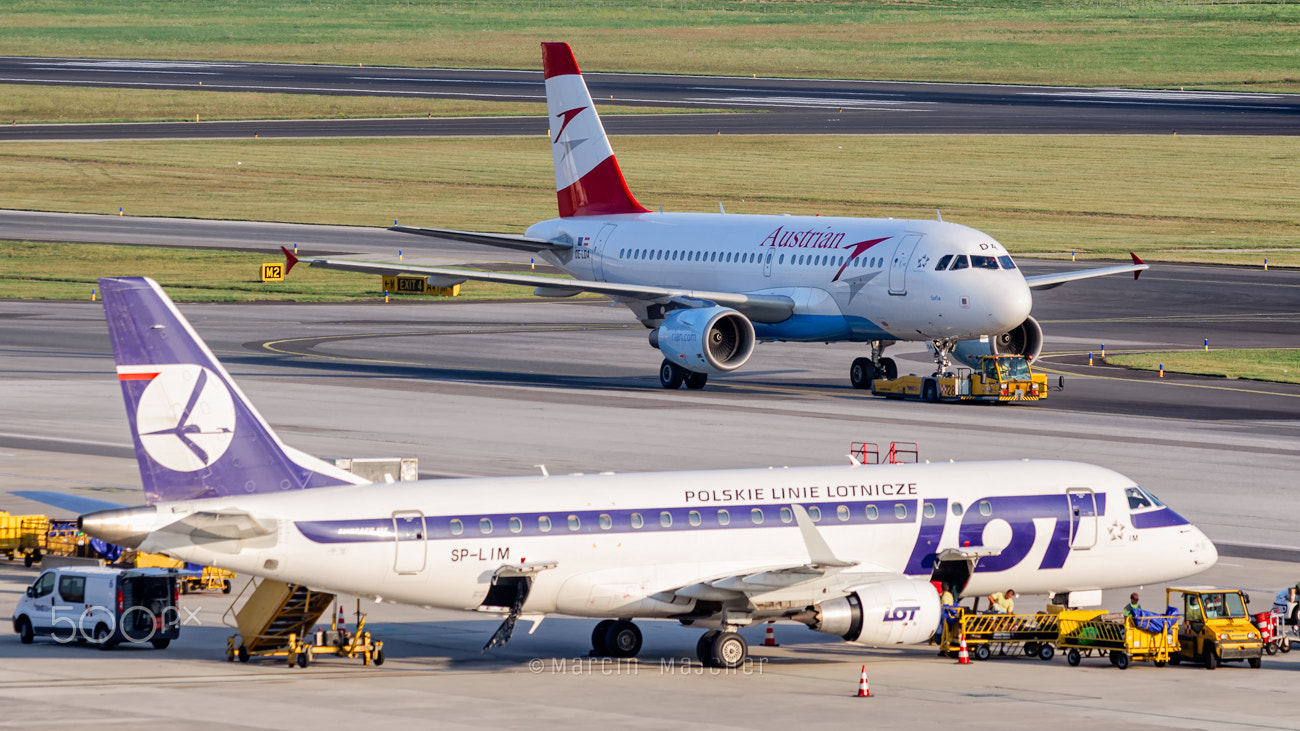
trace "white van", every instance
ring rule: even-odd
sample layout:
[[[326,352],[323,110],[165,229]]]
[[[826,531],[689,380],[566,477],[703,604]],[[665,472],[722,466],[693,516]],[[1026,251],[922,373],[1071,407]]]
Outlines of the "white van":
[[[178,596],[178,580],[176,570],[155,568],[126,570],[94,567],[59,567],[43,571],[19,601],[13,616],[14,629],[24,644],[30,644],[37,635],[47,635],[59,643],[94,644],[102,649],[111,649],[121,642],[151,642],[156,649],[165,649],[179,635]]]

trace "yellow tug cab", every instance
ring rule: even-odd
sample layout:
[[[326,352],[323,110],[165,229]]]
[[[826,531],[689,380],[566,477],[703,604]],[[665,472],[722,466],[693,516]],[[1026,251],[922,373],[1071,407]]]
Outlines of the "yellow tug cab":
[[[924,376],[908,375],[890,379],[877,379],[872,382],[873,394],[895,399],[919,399],[931,402],[950,401],[983,401],[1000,402],[1041,400],[1047,397],[1047,376],[1033,372],[1026,357],[1018,355],[981,356],[979,369],[958,368],[956,372]]]
[[[1180,650],[1170,656],[1170,663],[1177,664],[1184,662],[1205,664],[1207,668],[1213,669],[1227,661],[1246,661],[1251,668],[1260,668],[1264,650],[1261,634],[1252,622],[1247,610],[1247,599],[1241,590],[1205,586],[1171,586],[1166,589],[1168,606],[1182,609],[1183,621],[1179,629]]]

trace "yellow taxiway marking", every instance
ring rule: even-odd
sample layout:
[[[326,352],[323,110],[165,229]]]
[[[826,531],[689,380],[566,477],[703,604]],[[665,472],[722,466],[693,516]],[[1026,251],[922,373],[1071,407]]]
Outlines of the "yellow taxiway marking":
[[[1181,382],[1158,379],[1150,381],[1142,381],[1153,385],[1170,386],[1258,394],[1296,398],[1300,398],[1300,393],[1288,393],[1257,389]],[[1120,381],[1136,381],[1140,379],[1113,376],[1095,375],[1076,371],[1062,370],[1056,370],[1036,365],[1035,368],[1045,373],[1064,375],[1101,380]],[[1051,355],[1066,355],[1065,353],[1055,354]],[[1077,366],[1085,369],[1088,366]],[[1195,374],[1180,374],[1184,375],[1197,375]]]

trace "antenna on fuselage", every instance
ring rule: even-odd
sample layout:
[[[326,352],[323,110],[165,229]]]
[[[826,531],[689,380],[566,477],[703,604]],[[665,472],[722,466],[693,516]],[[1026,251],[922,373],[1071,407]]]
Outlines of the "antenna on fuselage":
[[[938,221],[943,221],[940,209],[936,209],[936,216]]]
[[[719,205],[719,210],[720,214],[725,214],[725,210],[723,206],[723,204],[720,200]]]
[[[547,469],[544,464],[538,464],[533,466],[540,468],[543,477],[549,477],[549,473]]]

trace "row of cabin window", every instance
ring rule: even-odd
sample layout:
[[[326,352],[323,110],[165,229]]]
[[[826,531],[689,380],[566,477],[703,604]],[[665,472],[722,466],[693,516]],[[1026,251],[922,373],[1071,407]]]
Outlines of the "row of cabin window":
[[[1009,270],[1017,268],[1011,257],[1006,255],[1000,257],[976,255],[969,256],[962,254],[954,255],[950,254],[941,257],[935,267],[935,271],[956,270],[971,268],[987,269],[996,270],[1000,268]]]
[[[701,251],[687,252],[645,249],[620,249],[619,258],[637,260],[643,259],[720,262],[725,263],[756,263],[762,260],[762,253],[703,252]],[[820,266],[824,265],[843,266],[845,262],[845,256],[825,255],[795,255],[790,255],[792,265],[801,266]],[[854,259],[850,264],[855,267],[870,268],[878,268],[884,265],[885,257],[871,257],[867,259]],[[786,255],[782,253],[778,258],[777,265],[783,265]]]
[[[762,525],[766,518],[763,508],[753,508],[750,512],[751,524]],[[642,513],[634,512],[628,517],[632,529],[641,529],[646,524]],[[717,525],[728,526],[731,521],[730,510],[720,508],[716,514]],[[700,511],[691,510],[686,518],[691,527],[698,527],[704,522]],[[673,526],[673,515],[666,510],[659,513],[659,525],[665,529]],[[510,533],[520,533],[523,529],[523,520],[512,516],[507,522]],[[480,518],[479,523],[480,534],[490,535],[494,529],[491,518]],[[538,516],[539,532],[549,533],[553,526],[550,516]],[[852,516],[848,506],[841,505],[836,508],[835,517],[840,521],[848,521]],[[613,518],[608,514],[599,514],[598,523],[601,530],[613,529]],[[793,522],[793,511],[788,507],[781,507],[778,511],[780,521],[787,524]],[[570,515],[566,517],[569,531],[578,531],[582,527],[579,515]],[[450,523],[450,532],[454,535],[461,535],[464,531],[464,521],[454,518]],[[908,505],[899,503],[894,506],[895,517],[900,520],[908,518]],[[866,519],[873,521],[879,519],[879,509],[874,505],[867,505],[865,511]],[[821,509],[815,505],[808,508],[809,517],[815,522],[820,522],[823,517]],[[933,503],[923,503],[922,513],[926,519],[935,517],[936,509]],[[977,505],[981,516],[992,515],[992,505],[987,501],[982,501]],[[960,503],[952,503],[953,516],[961,516],[964,510]]]

